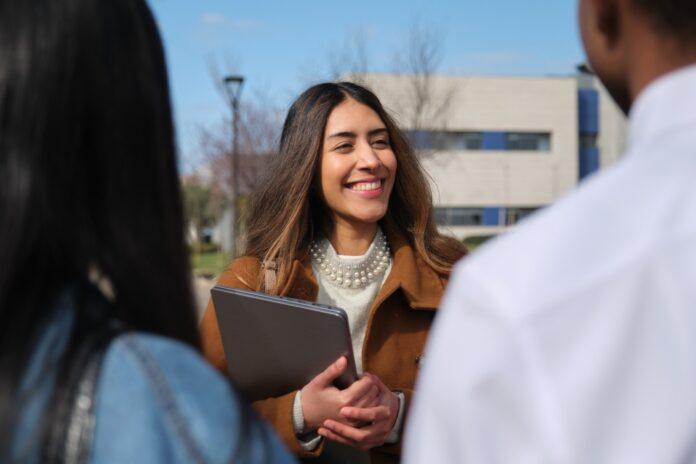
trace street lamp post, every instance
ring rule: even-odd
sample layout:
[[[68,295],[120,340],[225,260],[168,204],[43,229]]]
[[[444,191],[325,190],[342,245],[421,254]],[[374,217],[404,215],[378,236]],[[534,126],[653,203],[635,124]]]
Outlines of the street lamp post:
[[[228,98],[232,112],[232,151],[230,163],[231,173],[231,221],[230,225],[231,251],[233,258],[237,256],[237,241],[238,203],[239,189],[238,134],[238,111],[240,96],[244,81],[243,76],[231,75],[223,78],[224,88]]]

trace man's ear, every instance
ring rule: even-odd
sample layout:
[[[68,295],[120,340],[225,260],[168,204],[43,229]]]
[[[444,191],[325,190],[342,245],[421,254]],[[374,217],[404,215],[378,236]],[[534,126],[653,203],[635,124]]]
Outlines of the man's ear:
[[[607,46],[608,50],[612,50],[618,43],[622,32],[621,27],[621,16],[620,14],[621,8],[625,6],[623,0],[589,0],[593,5],[597,28],[607,42]]]

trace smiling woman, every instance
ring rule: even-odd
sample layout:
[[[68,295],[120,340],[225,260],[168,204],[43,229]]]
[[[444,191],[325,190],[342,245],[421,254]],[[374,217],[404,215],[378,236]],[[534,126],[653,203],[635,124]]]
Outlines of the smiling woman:
[[[278,155],[273,159],[260,190],[254,193],[251,201],[245,257],[235,260],[218,281],[223,285],[298,298],[343,308],[348,315],[356,365],[362,377],[347,389],[337,390],[331,382],[347,367],[343,357],[299,391],[257,402],[254,406],[277,430],[283,439],[299,456],[319,458],[318,462],[398,462],[400,438],[429,328],[453,264],[466,252],[458,241],[439,234],[434,223],[430,188],[411,147],[372,92],[352,83],[324,83],[308,89],[292,104],[285,122]],[[221,370],[227,368],[214,309],[211,302],[203,319],[202,334],[205,356]]]
[[[332,220],[331,242],[338,247],[337,252],[344,255],[358,255],[364,253],[374,237],[378,222],[386,215],[397,169],[397,160],[390,143],[389,133],[383,121],[373,109],[349,97],[333,109],[328,118],[324,132],[324,139],[321,152],[319,180],[321,185],[321,193]],[[361,228],[358,238],[362,241],[338,236],[344,235],[356,235],[349,232]]]

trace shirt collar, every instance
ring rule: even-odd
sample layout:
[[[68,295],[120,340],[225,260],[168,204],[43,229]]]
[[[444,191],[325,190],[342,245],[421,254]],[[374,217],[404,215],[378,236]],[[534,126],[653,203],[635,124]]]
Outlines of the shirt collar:
[[[696,123],[696,63],[667,74],[654,81],[639,95],[632,108],[629,115],[629,152],[641,152],[640,148],[672,131],[687,127],[693,128]]]

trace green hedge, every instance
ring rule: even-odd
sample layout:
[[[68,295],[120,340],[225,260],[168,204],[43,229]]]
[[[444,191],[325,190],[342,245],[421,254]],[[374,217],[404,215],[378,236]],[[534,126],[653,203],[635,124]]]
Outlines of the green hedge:
[[[472,251],[483,244],[487,241],[496,236],[494,235],[478,235],[466,237],[463,241],[464,244],[469,251]]]
[[[222,250],[221,249],[220,245],[215,243],[193,243],[189,245],[189,250],[193,253],[216,253]]]

